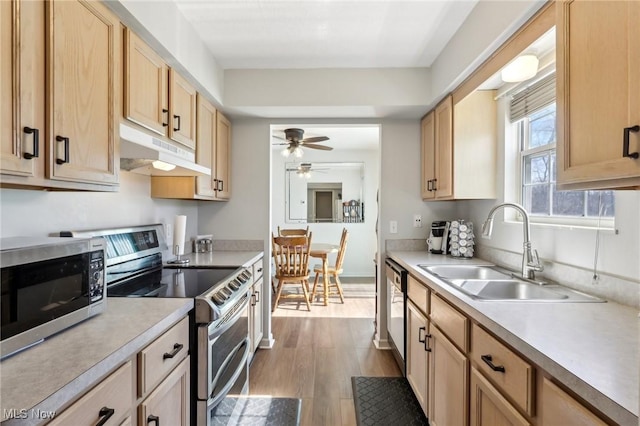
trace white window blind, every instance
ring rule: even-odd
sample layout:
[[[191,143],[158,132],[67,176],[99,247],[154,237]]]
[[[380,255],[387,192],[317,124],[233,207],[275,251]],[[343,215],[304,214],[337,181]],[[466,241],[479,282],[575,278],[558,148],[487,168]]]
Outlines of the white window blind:
[[[510,105],[510,119],[512,123],[522,119],[538,111],[555,102],[556,94],[555,73],[551,74],[518,93],[513,96]]]

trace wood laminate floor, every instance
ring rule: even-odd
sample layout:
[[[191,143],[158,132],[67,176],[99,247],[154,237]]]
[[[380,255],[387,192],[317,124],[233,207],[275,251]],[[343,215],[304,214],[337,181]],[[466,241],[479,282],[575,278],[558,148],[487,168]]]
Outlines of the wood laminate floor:
[[[332,297],[328,306],[323,306],[320,301],[315,301],[309,313],[304,303],[288,301],[273,312],[272,327],[275,343],[273,349],[258,349],[250,368],[250,394],[302,398],[302,426],[331,425],[356,425],[351,382],[351,376],[401,376],[400,371],[390,350],[378,350],[373,346],[375,298],[346,298],[342,305],[337,298]]]

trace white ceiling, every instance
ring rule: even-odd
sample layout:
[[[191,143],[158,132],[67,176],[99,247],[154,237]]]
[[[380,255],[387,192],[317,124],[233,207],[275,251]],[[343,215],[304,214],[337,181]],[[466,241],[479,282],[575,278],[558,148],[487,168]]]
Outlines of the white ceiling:
[[[221,67],[225,69],[377,68],[398,67],[429,67],[474,7],[478,0],[289,0],[175,0],[179,9],[195,29]]]
[[[283,130],[287,128],[300,128],[304,130],[304,137],[326,136],[330,139],[321,144],[327,146],[334,148],[333,152],[347,149],[350,150],[371,150],[378,149],[379,145],[380,131],[379,127],[375,125],[347,125],[343,126],[333,125],[272,125],[272,134],[284,138],[284,134]],[[273,150],[282,150],[286,145],[279,145],[286,142],[277,138],[272,138]]]

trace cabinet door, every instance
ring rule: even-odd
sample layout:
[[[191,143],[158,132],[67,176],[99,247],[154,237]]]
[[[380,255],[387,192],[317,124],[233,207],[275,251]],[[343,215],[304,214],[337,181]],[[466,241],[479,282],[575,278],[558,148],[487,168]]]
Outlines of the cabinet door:
[[[531,424],[500,394],[498,390],[487,381],[477,369],[473,368],[471,369],[470,426],[527,426]]]
[[[171,139],[193,149],[196,149],[196,90],[191,84],[178,73],[174,69],[170,69],[169,75],[170,85],[169,95],[170,97],[170,113],[169,136]]]
[[[0,5],[1,34],[0,39],[1,47],[0,52],[0,96],[3,100],[1,108],[0,143],[0,169],[3,174],[44,178],[44,166],[45,152],[43,147],[45,123],[44,110],[45,101],[44,46],[44,3],[40,1],[16,1],[2,1]]]
[[[120,83],[121,28],[118,19],[99,2],[73,1],[52,1],[46,3],[48,10],[48,65],[47,69],[49,102],[47,139],[50,145],[49,159],[49,178],[54,179],[103,184],[116,184],[118,180],[116,141],[118,135]]]
[[[448,199],[453,197],[453,115],[452,98],[450,94],[435,108],[435,173],[436,177],[435,186],[435,197],[441,199]]]
[[[263,280],[261,277],[254,285],[252,294],[251,311],[251,323],[252,353],[257,349],[263,336],[262,315],[262,294]]]
[[[430,425],[437,426],[466,426],[468,421],[468,387],[469,365],[465,355],[458,350],[437,328],[432,326],[430,332],[431,336],[431,350],[429,366],[429,415]]]
[[[198,95],[197,139],[196,152],[196,162],[211,169],[211,176],[198,176],[196,182],[196,194],[214,198],[215,194],[214,186],[215,170],[215,149],[216,127],[217,122],[216,113],[216,108],[202,96]]]
[[[640,1],[613,2],[583,1],[564,1],[556,3],[557,13],[557,160],[558,182],[562,184],[575,184],[570,188],[612,188],[630,186],[640,186],[640,158],[623,157],[623,141],[624,129],[640,125],[640,8]],[[629,132],[629,152],[640,152],[640,131]]]
[[[139,411],[139,425],[145,425],[151,424],[160,425],[183,426],[189,426],[190,412],[190,395],[189,370],[190,356],[183,360],[165,380],[161,382],[155,390],[140,404]]]
[[[216,149],[216,172],[217,186],[216,197],[220,199],[229,199],[231,194],[230,189],[230,181],[231,171],[230,167],[231,155],[231,123],[219,110],[217,113],[217,126]]]
[[[603,426],[607,424],[572,397],[550,381],[545,377],[542,384],[541,423],[542,426]]]
[[[435,192],[433,189],[433,179],[435,179],[435,112],[433,110],[421,120],[421,160],[422,164],[421,183],[421,193],[423,199],[433,199],[435,196]]]
[[[406,377],[414,392],[425,414],[429,416],[428,407],[428,353],[425,341],[429,332],[427,319],[410,300],[407,305],[407,366]]]
[[[168,104],[168,68],[163,59],[135,34],[127,28],[125,32],[125,87],[124,114],[126,118],[162,136],[167,136],[169,115]]]

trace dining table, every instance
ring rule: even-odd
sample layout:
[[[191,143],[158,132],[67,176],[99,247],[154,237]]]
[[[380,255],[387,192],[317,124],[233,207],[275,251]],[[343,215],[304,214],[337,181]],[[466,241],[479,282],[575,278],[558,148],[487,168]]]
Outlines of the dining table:
[[[323,279],[323,286],[324,306],[328,306],[329,288],[328,263],[329,254],[333,253],[337,253],[339,249],[338,245],[327,243],[318,243],[312,242],[310,248],[309,255],[312,257],[321,259],[322,263]]]

